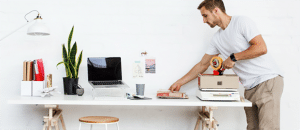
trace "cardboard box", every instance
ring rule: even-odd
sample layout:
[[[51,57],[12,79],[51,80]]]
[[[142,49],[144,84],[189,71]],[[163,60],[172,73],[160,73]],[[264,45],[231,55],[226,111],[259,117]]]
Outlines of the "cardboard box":
[[[198,87],[201,89],[238,89],[239,87],[239,77],[237,75],[233,74],[216,75],[208,74],[204,74],[200,75],[199,73],[198,78]]]

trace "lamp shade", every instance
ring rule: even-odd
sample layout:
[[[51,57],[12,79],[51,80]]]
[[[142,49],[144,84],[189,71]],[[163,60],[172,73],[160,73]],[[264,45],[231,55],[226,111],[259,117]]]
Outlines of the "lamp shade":
[[[28,28],[27,33],[29,35],[39,36],[43,36],[50,35],[50,31],[49,30],[42,21],[42,19],[38,18],[35,20],[36,22]]]

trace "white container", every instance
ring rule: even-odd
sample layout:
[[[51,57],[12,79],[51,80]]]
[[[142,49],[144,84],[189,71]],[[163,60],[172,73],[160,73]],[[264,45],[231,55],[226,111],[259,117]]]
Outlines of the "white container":
[[[32,96],[41,96],[41,92],[44,88],[44,86],[45,82],[43,81],[32,81]]]
[[[32,81],[21,81],[21,96],[32,96]]]
[[[45,82],[43,81],[21,81],[21,96],[41,96],[41,92],[44,88]]]

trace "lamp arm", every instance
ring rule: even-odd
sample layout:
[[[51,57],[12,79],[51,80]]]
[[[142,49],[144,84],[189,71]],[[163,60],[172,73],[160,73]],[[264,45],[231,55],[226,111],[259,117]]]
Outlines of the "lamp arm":
[[[38,14],[37,18],[41,17],[39,16],[40,14],[37,10],[33,10],[31,11],[24,16],[24,18],[25,18],[27,22],[29,22],[26,18],[27,15],[34,11],[38,12]]]
[[[1,41],[12,34],[25,26],[31,22],[35,20],[34,19],[27,22],[27,23],[16,29],[10,33],[0,39],[0,41]]]

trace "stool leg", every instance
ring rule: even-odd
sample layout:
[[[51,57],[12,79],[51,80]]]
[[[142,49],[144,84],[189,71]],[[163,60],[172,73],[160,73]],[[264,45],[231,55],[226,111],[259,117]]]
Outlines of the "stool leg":
[[[81,129],[81,121],[79,125],[79,130]]]
[[[92,130],[92,123],[90,129],[91,130]]]
[[[107,124],[105,124],[106,130],[107,130]]]
[[[119,130],[119,126],[117,121],[117,130]]]

